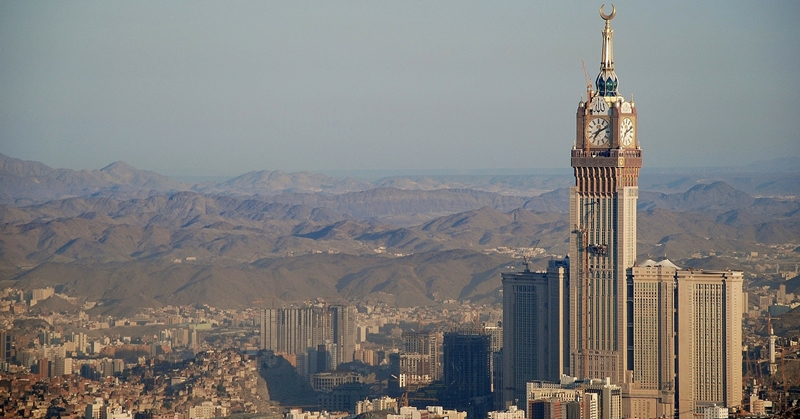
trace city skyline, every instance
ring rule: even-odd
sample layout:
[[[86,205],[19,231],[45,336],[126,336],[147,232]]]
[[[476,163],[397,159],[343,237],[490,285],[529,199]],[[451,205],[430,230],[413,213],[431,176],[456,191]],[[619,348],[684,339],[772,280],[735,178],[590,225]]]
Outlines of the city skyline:
[[[97,392],[90,381],[129,383],[130,403],[109,394],[60,401],[64,412],[85,410],[87,418],[107,416],[111,408],[127,419],[173,411],[175,419],[273,411],[290,406],[315,407],[328,412],[359,412],[370,396],[400,396],[390,404],[466,411],[463,417],[486,417],[491,407],[525,409],[530,419],[558,416],[607,419],[654,417],[691,418],[713,412],[745,413],[744,386],[752,390],[749,412],[766,411],[758,386],[778,392],[777,371],[784,396],[765,393],[775,410],[790,405],[786,362],[798,354],[796,330],[786,329],[778,352],[772,328],[772,311],[798,307],[797,196],[756,198],[723,184],[697,185],[680,199],[701,205],[661,207],[670,195],[639,192],[640,169],[651,163],[722,162],[737,167],[736,152],[757,158],[738,138],[748,135],[770,137],[795,123],[789,118],[769,132],[733,113],[728,96],[717,96],[726,106],[703,113],[685,99],[708,99],[714,90],[684,92],[698,80],[658,60],[672,77],[641,82],[653,73],[635,74],[624,66],[641,48],[617,41],[651,28],[619,25],[623,5],[604,5],[590,24],[569,32],[601,52],[599,75],[588,69],[586,82],[549,82],[545,70],[539,71],[540,90],[526,102],[506,102],[478,82],[459,97],[436,94],[440,86],[429,79],[430,91],[408,78],[405,98],[424,125],[371,89],[353,90],[330,75],[344,68],[324,65],[280,88],[284,96],[255,97],[281,83],[279,79],[252,86],[252,96],[225,91],[213,76],[204,100],[194,81],[168,80],[154,96],[141,78],[140,108],[120,119],[134,86],[103,113],[75,106],[56,111],[72,118],[47,120],[50,95],[68,104],[70,85],[22,100],[19,110],[0,102],[0,127],[12,133],[79,123],[83,131],[125,132],[130,150],[149,148],[138,136],[194,129],[209,149],[184,144],[173,156],[167,150],[181,142],[160,141],[149,147],[150,164],[162,158],[178,167],[222,170],[222,166],[203,164],[202,156],[217,146],[224,127],[239,120],[243,137],[256,138],[258,127],[306,128],[296,142],[228,143],[215,156],[241,155],[235,166],[241,172],[247,159],[316,165],[324,160],[295,153],[308,147],[352,171],[375,162],[349,153],[348,144],[366,157],[380,149],[335,140],[324,146],[311,140],[330,131],[351,139],[367,133],[359,123],[401,122],[395,136],[407,135],[409,126],[435,140],[395,145],[402,151],[383,171],[417,154],[421,171],[427,159],[441,162],[435,170],[482,170],[470,153],[483,153],[482,165],[495,160],[479,147],[443,157],[427,150],[446,147],[435,134],[448,127],[474,142],[506,108],[522,114],[545,103],[554,104],[528,125],[504,128],[531,137],[562,120],[546,113],[564,113],[566,138],[531,143],[530,166],[557,146],[557,156],[569,155],[574,181],[567,194],[546,194],[546,213],[531,200],[503,197],[511,213],[472,203],[479,210],[442,217],[448,208],[443,199],[430,200],[437,217],[419,227],[396,228],[367,213],[337,214],[336,201],[316,201],[327,194],[286,192],[309,200],[292,203],[272,202],[259,196],[217,196],[207,192],[126,190],[121,184],[86,196],[11,210],[5,242],[17,245],[2,260],[13,286],[0,292],[0,304],[5,312],[0,329],[0,377],[25,377],[31,386],[0,385],[0,397],[12,392],[17,400],[47,392],[38,382],[74,379],[64,394]],[[656,126],[671,122],[667,136],[678,144],[689,140],[695,117],[707,122],[708,144],[694,142],[674,156]],[[295,50],[275,57],[284,70],[298,64],[279,61],[287,55],[321,65],[347,58],[333,49],[318,56]],[[314,6],[320,26],[280,45],[319,41],[332,9]],[[1,156],[31,186],[46,169]],[[114,83],[85,75],[98,91],[80,91],[83,98],[114,94]],[[105,6],[94,19],[151,22],[162,14],[109,16]],[[754,225],[760,230],[779,230],[787,234],[737,245]],[[217,76],[233,85],[245,81],[234,58]],[[666,258],[668,242],[685,248],[681,268]],[[398,194],[383,194],[385,208],[403,208]],[[236,58],[243,51],[222,39],[216,45]],[[583,90],[574,108],[561,109],[561,100]],[[308,96],[302,77],[327,89]],[[94,144],[81,158],[93,159],[108,151]],[[191,20],[182,40],[192,45],[197,21]],[[359,100],[328,106],[334,95],[352,99],[354,92]],[[350,111],[368,103],[379,105],[358,116]],[[482,107],[495,113],[459,120]],[[168,53],[152,62],[168,66],[174,57]],[[331,33],[324,41],[339,46],[341,33]],[[186,110],[180,106],[187,94],[197,99]],[[752,374],[743,362],[758,353]],[[160,125],[136,118],[149,111]],[[26,114],[41,98],[42,114]],[[769,149],[769,141],[760,138],[750,146]],[[267,120],[257,120],[266,108],[277,112]],[[49,319],[18,324],[19,316]],[[781,224],[755,224],[758,215]],[[367,208],[377,201],[348,198]],[[747,124],[753,133],[728,134]],[[680,237],[690,222],[702,227]],[[737,94],[761,87],[743,83]],[[497,83],[523,85],[516,80],[496,78]],[[181,29],[182,19],[161,22]],[[306,7],[287,13],[307,17]],[[713,123],[714,111],[729,124]],[[761,378],[769,358],[769,380]],[[347,46],[358,51],[362,37]],[[145,106],[155,96],[167,101]],[[651,249],[665,256],[655,263]],[[763,334],[755,327],[767,317]],[[474,23],[492,22],[492,13]],[[206,13],[215,6],[196,3]],[[121,176],[133,172],[120,163]],[[674,34],[691,36],[677,25]]]
[[[52,4],[6,3],[0,6],[0,90],[0,134],[5,154],[58,167],[93,170],[118,160],[171,176],[234,175],[250,170],[317,171],[345,170],[441,170],[559,168],[567,166],[562,150],[572,144],[571,112],[582,93],[573,87],[584,83],[581,57],[591,80],[597,75],[600,60],[598,28],[593,24],[599,4],[586,2],[583,6],[522,4],[482,5],[269,4],[237,3],[232,8],[205,2],[190,8],[175,4]],[[668,161],[680,166],[703,166],[717,158],[735,164],[800,154],[795,117],[800,81],[792,74],[800,59],[793,42],[800,5],[774,2],[754,9],[750,3],[644,4],[617,2],[617,64],[621,94],[630,101],[632,93],[648,104],[640,135],[655,168]]]

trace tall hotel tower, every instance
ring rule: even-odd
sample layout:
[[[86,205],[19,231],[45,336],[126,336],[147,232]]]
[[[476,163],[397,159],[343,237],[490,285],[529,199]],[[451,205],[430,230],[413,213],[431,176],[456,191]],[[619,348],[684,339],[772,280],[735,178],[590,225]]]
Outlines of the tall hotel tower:
[[[638,177],[642,162],[642,155],[637,136],[637,112],[633,102],[626,101],[618,92],[618,79],[614,69],[611,21],[616,14],[614,7],[608,16],[601,6],[600,15],[606,21],[602,35],[602,54],[600,72],[596,79],[594,91],[587,85],[587,99],[579,103],[576,120],[577,130],[570,163],[574,169],[575,185],[570,190],[570,278],[569,361],[571,373],[579,378],[599,378],[610,377],[613,383],[622,384],[627,367],[626,316],[626,270],[634,265],[636,254],[636,209],[638,193]]]

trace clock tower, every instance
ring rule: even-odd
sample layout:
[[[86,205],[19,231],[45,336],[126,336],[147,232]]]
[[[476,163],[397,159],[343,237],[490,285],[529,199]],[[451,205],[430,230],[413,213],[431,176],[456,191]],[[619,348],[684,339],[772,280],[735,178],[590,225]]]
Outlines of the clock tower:
[[[637,136],[637,110],[632,99],[628,102],[618,93],[619,82],[614,67],[611,21],[617,12],[612,4],[612,12],[608,16],[600,7],[600,15],[606,24],[602,34],[602,50],[600,70],[593,88],[587,85],[587,97],[578,104],[576,122],[576,138],[571,154],[571,165],[574,169],[575,183],[570,190],[570,281],[569,358],[571,375],[581,378],[610,378],[613,384],[623,384],[628,369],[629,347],[626,332],[629,319],[626,307],[628,292],[626,285],[626,270],[634,265],[636,256],[636,209],[638,194],[638,177],[642,162],[642,155]]]

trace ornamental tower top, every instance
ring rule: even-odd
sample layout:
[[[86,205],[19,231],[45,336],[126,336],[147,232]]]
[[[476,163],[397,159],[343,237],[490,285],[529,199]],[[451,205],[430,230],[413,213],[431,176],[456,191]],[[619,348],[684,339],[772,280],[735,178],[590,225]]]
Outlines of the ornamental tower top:
[[[598,95],[607,97],[609,96],[614,97],[618,95],[618,78],[614,71],[613,48],[613,31],[610,27],[610,22],[615,16],[616,10],[612,3],[612,10],[610,15],[604,14],[604,4],[600,8],[599,14],[605,21],[605,27],[602,32],[603,38],[600,72],[597,77],[595,83]]]

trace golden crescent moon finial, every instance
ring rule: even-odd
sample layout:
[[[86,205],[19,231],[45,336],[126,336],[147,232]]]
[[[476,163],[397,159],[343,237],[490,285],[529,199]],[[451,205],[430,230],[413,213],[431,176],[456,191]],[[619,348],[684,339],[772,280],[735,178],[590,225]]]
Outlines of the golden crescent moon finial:
[[[612,20],[615,16],[616,10],[615,11],[615,7],[612,3],[612,11],[610,15],[606,15],[604,12],[604,3],[600,8],[600,14],[601,18],[607,21],[608,21]]]

